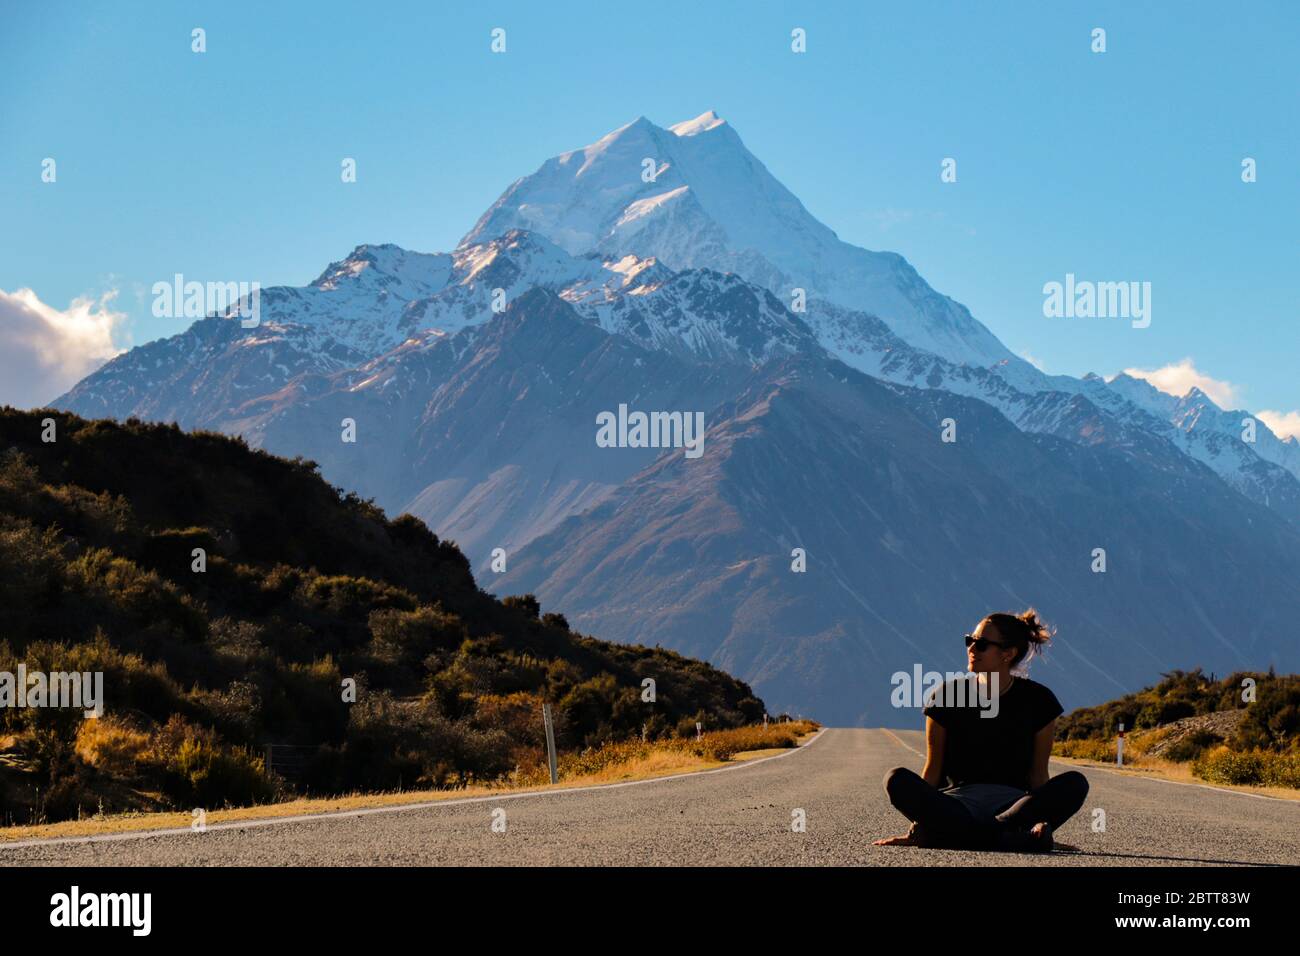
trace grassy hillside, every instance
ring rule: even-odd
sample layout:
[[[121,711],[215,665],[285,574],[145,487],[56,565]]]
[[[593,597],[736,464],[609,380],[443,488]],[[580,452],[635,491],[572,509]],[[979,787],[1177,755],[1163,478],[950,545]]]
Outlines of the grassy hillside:
[[[559,747],[572,750],[630,738],[694,734],[697,719],[709,730],[761,721],[765,709],[747,685],[706,664],[658,648],[613,645],[572,632],[561,614],[542,614],[532,595],[499,600],[477,588],[464,554],[409,515],[390,521],[372,504],[327,485],[311,461],[278,459],[214,433],[185,433],[174,427],[84,420],[58,412],[2,409],[0,413],[0,671],[103,671],[106,712],[99,720],[82,719],[80,710],[0,709],[0,820],[17,823],[59,820],[102,809],[236,805],[271,798],[284,781],[267,774],[261,756],[266,743],[304,745],[306,757],[297,786],[318,793],[420,786],[460,786],[533,770],[543,758],[542,700],[555,704]],[[656,680],[656,702],[642,702],[642,678]],[[56,441],[42,442],[42,419],[56,420]],[[357,683],[356,702],[345,702],[343,684],[349,677]],[[206,552],[206,570],[193,571],[195,548]]]
[[[1239,672],[1220,679],[1197,670],[1189,672],[1178,670],[1165,675],[1159,684],[1102,705],[1077,710],[1059,720],[1056,755],[1108,761],[1116,760],[1116,736],[1121,722],[1126,730],[1125,763],[1134,764],[1159,761],[1189,764],[1193,775],[1215,783],[1268,785],[1300,788],[1300,675],[1277,675],[1273,673]]]

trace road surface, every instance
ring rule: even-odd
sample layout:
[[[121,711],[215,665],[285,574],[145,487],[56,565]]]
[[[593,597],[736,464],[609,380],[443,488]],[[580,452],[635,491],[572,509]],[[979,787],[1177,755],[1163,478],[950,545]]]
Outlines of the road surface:
[[[881,779],[895,765],[921,770],[924,742],[922,732],[829,728],[794,751],[725,769],[664,779],[570,791],[461,800],[419,809],[340,813],[327,818],[210,828],[206,832],[0,846],[0,866],[57,865],[285,865],[639,865],[1090,866],[1247,865],[1300,863],[1300,804],[1053,763],[1051,773],[1080,768],[1091,784],[1086,806],[1057,833],[1058,840],[1077,845],[1081,852],[1046,856],[871,846],[875,838],[906,832],[907,823],[887,802]],[[1093,831],[1094,808],[1105,810],[1105,832]],[[802,833],[792,826],[800,809],[807,824]]]

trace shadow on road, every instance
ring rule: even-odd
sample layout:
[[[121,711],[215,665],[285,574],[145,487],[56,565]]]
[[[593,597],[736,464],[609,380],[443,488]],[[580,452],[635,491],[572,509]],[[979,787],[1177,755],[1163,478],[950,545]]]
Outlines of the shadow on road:
[[[1108,853],[1081,851],[1064,852],[1060,855],[1114,859],[1149,860],[1176,863],[1199,863],[1259,867],[1276,867],[1287,868],[1292,865],[1281,863],[1261,862],[1253,860],[1238,860],[1149,855],[1145,854]]]
[[[1048,856],[1065,857],[1085,857],[1106,860],[1122,859],[1156,861],[1168,863],[1193,863],[1256,867],[1265,868],[1289,868],[1291,864],[1264,862],[1245,860],[1217,859],[1108,852],[1068,851],[1057,850]],[[935,852],[955,852],[948,848],[923,848]],[[1021,854],[1031,859],[1044,859],[1042,854]]]

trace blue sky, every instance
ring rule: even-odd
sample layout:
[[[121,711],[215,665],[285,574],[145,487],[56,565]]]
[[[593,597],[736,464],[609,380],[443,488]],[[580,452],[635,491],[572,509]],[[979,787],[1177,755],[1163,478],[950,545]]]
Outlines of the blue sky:
[[[714,108],[807,208],[848,242],[903,253],[934,287],[965,304],[1007,344],[1053,372],[1110,374],[1127,367],[1155,369],[1191,358],[1195,373],[1235,386],[1238,403],[1254,410],[1300,410],[1300,291],[1297,287],[1300,211],[1300,21],[1293,4],[1049,3],[664,2],[650,4],[420,3],[27,4],[6,6],[0,37],[0,291],[27,288],[50,310],[117,291],[104,308],[126,315],[113,331],[117,347],[180,332],[185,321],[151,316],[149,286],[174,274],[301,286],[363,242],[391,242],[422,251],[449,250],[508,184],[555,154],[587,144],[641,114],[664,126]],[[1142,330],[1122,320],[1044,318],[1042,286],[1069,273],[1083,279],[1152,282],[1152,323]],[[357,158],[358,183],[340,183],[340,159]],[[789,52],[793,27],[807,29],[808,53]],[[507,54],[489,52],[493,27],[507,29]],[[957,158],[958,182],[939,182],[944,157]],[[1107,53],[1090,52],[1092,28],[1107,29]],[[191,53],[190,30],[206,29],[208,52]],[[1241,182],[1242,158],[1257,160],[1258,182]],[[57,182],[40,182],[44,157],[57,160]]]

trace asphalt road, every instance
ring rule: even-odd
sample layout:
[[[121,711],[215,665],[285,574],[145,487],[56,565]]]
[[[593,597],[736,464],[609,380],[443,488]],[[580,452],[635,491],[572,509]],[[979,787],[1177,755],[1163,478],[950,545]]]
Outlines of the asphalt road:
[[[920,772],[924,744],[921,732],[829,728],[797,750],[760,761],[673,778],[571,791],[473,799],[402,811],[343,813],[324,818],[139,837],[0,846],[0,866],[92,865],[735,865],[1136,866],[1300,864],[1300,802],[1276,800],[1083,769],[1092,787],[1084,808],[1057,833],[1058,840],[1079,846],[1079,853],[1056,852],[1048,856],[871,846],[875,838],[906,832],[907,823],[886,800],[881,780],[890,768],[904,765]],[[1106,810],[1104,833],[1091,829],[1096,807]],[[803,833],[791,827],[798,809],[807,821]],[[1051,773],[1062,773],[1068,766],[1053,763]]]

